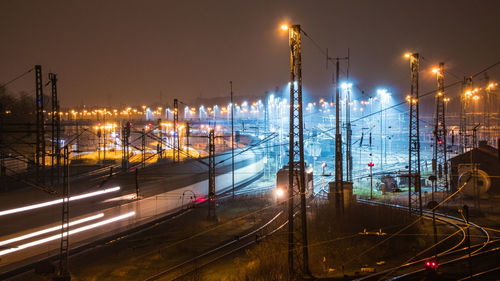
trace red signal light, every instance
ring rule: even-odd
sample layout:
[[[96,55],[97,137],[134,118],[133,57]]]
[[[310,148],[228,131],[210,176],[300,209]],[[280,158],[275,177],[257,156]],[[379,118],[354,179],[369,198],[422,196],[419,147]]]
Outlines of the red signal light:
[[[435,261],[426,261],[426,268],[429,270],[433,271],[437,271],[438,265]]]
[[[373,167],[374,165],[374,163],[373,162],[369,162],[368,165],[369,167]]]

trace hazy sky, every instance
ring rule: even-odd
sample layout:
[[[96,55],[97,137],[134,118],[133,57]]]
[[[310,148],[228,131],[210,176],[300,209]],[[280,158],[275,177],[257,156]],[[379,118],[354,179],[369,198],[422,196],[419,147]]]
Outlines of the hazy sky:
[[[408,50],[418,52],[423,56],[421,80],[422,92],[435,88],[435,80],[428,70],[440,61],[444,61],[448,70],[459,77],[476,72],[500,60],[500,1],[462,1],[458,0],[330,1],[239,1],[235,0],[203,1],[50,1],[2,0],[0,4],[0,84],[38,64],[42,65],[45,79],[48,72],[56,72],[59,77],[59,93],[63,106],[79,104],[94,105],[148,104],[159,101],[161,91],[164,104],[174,98],[189,101],[198,96],[209,97],[228,95],[229,88],[228,81],[233,80],[235,95],[258,95],[288,83],[289,51],[287,36],[278,27],[283,22],[298,23],[323,48],[328,48],[331,56],[346,56],[348,47],[351,53],[351,74],[357,86],[370,94],[379,86],[386,86],[397,96],[406,96],[410,68],[401,55]],[[308,38],[303,38],[303,79],[306,92],[316,96],[331,95],[332,66],[326,71],[324,57]],[[8,86],[13,91],[32,91],[34,87],[33,73]],[[488,72],[493,80],[500,80],[500,66]],[[448,75],[446,80],[450,82],[459,79]]]

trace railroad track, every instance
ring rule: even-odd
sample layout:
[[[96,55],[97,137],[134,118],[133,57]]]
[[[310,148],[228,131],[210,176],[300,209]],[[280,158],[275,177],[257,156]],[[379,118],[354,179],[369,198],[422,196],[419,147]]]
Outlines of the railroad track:
[[[237,236],[232,240],[202,253],[192,258],[178,264],[170,267],[144,280],[146,281],[159,280],[166,278],[169,280],[178,280],[196,271],[203,267],[221,259],[233,253],[248,247],[254,244],[279,230],[285,226],[288,223],[278,219],[283,215],[283,211],[280,211],[263,225],[242,235]]]
[[[425,252],[414,260],[408,262],[400,266],[391,268],[355,280],[419,280],[427,274],[424,264],[427,260],[432,259],[436,256],[439,262],[439,267],[448,266],[461,262],[469,257],[469,251],[471,256],[478,256],[498,251],[499,248],[492,248],[500,242],[500,239],[492,240],[490,235],[487,230],[476,224],[470,222],[468,227],[464,219],[435,212],[436,220],[446,223],[457,229],[456,234],[460,233],[461,237],[460,241],[451,247],[436,254],[432,254],[428,256],[424,256],[425,253],[430,251],[432,247]],[[380,205],[407,210],[406,206],[360,199],[357,199],[359,203],[374,205]],[[470,236],[474,236],[473,242],[471,238],[471,248],[464,246],[467,236],[466,231],[470,227]],[[428,219],[432,219],[432,211],[424,211],[423,216]],[[487,270],[482,274],[490,274]]]

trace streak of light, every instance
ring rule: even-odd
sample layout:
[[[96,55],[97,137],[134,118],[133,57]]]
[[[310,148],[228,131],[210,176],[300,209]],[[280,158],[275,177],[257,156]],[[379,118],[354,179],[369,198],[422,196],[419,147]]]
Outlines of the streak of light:
[[[36,209],[53,205],[60,204],[63,202],[63,198],[55,200],[41,203],[26,206],[7,210],[1,211],[0,212],[0,216],[8,215],[10,214],[22,212],[31,210]],[[120,186],[116,187],[115,187],[102,190],[73,196],[69,198],[69,201],[73,201],[82,199],[90,197],[104,194],[117,191],[120,190]]]
[[[130,212],[125,214],[118,216],[102,221],[72,230],[68,231],[70,236],[71,235],[88,230],[118,221],[135,215],[135,212]],[[17,246],[16,248],[12,248],[0,251],[0,256],[1,256],[31,247],[46,243],[51,241],[56,240],[61,238],[61,234],[57,234],[52,236]],[[68,235],[68,234],[64,233],[63,236]]]
[[[30,238],[38,236],[44,234],[59,230],[62,228],[62,224],[58,226],[52,227],[44,229],[13,238],[7,240],[1,241],[0,242],[0,246],[6,245],[12,243],[24,240]],[[93,220],[98,219],[103,217],[105,215],[102,213],[95,215],[78,220],[73,221],[69,223],[69,226],[73,226],[76,225]]]
[[[115,197],[102,201],[105,202],[110,202],[117,201],[128,200],[132,200],[137,198],[137,194],[135,193],[131,193],[121,196]]]

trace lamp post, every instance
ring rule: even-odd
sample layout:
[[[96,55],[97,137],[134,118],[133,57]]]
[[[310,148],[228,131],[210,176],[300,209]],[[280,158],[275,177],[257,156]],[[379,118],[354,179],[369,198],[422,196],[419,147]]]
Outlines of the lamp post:
[[[374,165],[374,163],[373,162],[369,162],[368,165],[370,169],[370,200],[374,199],[373,198],[373,176],[372,169]]]

